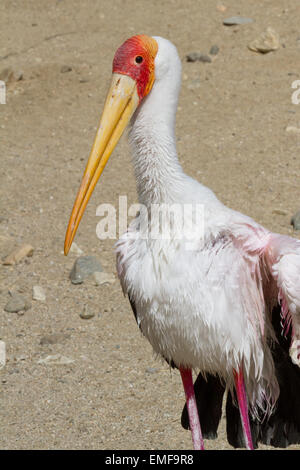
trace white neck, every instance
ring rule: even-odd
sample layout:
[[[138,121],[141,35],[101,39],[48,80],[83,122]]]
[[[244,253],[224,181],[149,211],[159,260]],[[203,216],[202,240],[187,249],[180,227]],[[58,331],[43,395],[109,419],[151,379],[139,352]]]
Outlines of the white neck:
[[[177,200],[183,186],[184,174],[177,156],[175,138],[175,119],[180,83],[180,65],[178,66],[179,57],[178,60],[172,61],[167,71],[162,76],[157,78],[149,95],[145,98],[132,119],[129,139],[133,155],[133,163],[135,172],[139,202],[147,206],[153,203],[171,203]]]

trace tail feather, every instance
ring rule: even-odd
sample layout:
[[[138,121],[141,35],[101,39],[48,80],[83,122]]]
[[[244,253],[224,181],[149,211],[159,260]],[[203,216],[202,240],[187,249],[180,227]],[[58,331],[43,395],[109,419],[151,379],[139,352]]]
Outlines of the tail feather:
[[[282,330],[281,315],[280,306],[277,306],[272,313],[272,325],[276,334],[277,342],[273,345],[272,352],[275,368],[277,380],[280,388],[280,394],[274,412],[267,422],[262,422],[260,439],[264,444],[271,445],[275,447],[287,447],[288,445],[300,443],[300,368],[292,362],[289,353],[289,347],[292,335],[290,330],[286,335]]]
[[[276,375],[280,390],[279,397],[272,413],[268,418],[262,415],[258,419],[249,414],[249,418],[253,443],[256,449],[259,442],[276,447],[284,448],[293,444],[300,444],[300,368],[292,362],[289,353],[289,348],[292,332],[282,333],[281,306],[277,305],[272,312],[272,324],[277,341],[270,345],[275,368]],[[205,438],[216,438],[218,425],[220,420],[224,388],[219,378],[208,374],[205,380],[200,373],[195,383],[195,392],[200,420]],[[237,403],[236,397],[232,398],[230,390],[227,395],[226,410],[226,419],[227,437],[229,444],[236,448],[245,448],[243,430]],[[185,429],[189,429],[186,406],[182,414],[182,424]]]

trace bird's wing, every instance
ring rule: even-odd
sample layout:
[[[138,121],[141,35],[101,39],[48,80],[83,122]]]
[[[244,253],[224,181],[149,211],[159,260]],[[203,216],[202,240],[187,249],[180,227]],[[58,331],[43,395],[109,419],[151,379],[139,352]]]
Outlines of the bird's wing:
[[[282,334],[286,335],[291,328],[291,341],[290,354],[293,362],[300,366],[300,240],[284,235],[276,234],[270,232],[250,219],[245,217],[233,226],[233,235],[242,248],[244,252],[250,255],[254,253],[259,254],[262,264],[261,272],[266,276],[265,283],[266,287],[265,298],[271,310],[278,302],[281,306],[281,312]]]
[[[293,362],[300,366],[300,241],[284,235],[275,234],[271,234],[267,248],[264,255],[269,271],[276,283],[278,290],[278,300],[281,306],[281,312],[283,327],[283,332],[286,334],[291,327],[292,342],[290,352]]]

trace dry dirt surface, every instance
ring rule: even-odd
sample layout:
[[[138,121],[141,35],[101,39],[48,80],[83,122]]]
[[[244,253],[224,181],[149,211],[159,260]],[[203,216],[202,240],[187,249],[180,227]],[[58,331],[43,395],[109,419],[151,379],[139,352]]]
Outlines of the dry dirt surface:
[[[117,47],[127,38],[138,33],[164,36],[176,44],[182,61],[183,77],[177,120],[178,153],[185,171],[213,189],[224,203],[252,217],[273,231],[300,237],[290,226],[290,218],[300,207],[300,185],[299,132],[286,130],[288,126],[300,127],[300,107],[292,103],[292,81],[299,79],[300,31],[299,27],[300,5],[299,0],[176,0],[164,1],[26,0],[20,1],[2,0],[0,4],[0,73],[3,77],[8,74],[6,104],[0,104],[1,186],[0,244],[2,259],[17,246],[27,242],[34,247],[33,255],[12,266],[0,265],[1,321],[0,340],[6,343],[6,364],[0,372],[1,449],[191,449],[191,434],[181,428],[180,417],[184,396],[179,376],[153,355],[151,347],[139,332],[127,299],[123,295],[118,281],[97,287],[92,279],[76,286],[69,281],[69,273],[78,254],[63,255],[63,244],[67,222],[94,136],[110,79],[112,58]],[[76,237],[76,242],[86,255],[98,256],[106,272],[115,273],[114,240],[100,241],[96,235],[96,206],[105,202],[118,206],[119,195],[127,195],[129,204],[138,202],[127,140],[124,136],[116,149],[90,202]],[[252,52],[246,46],[270,26],[280,37],[280,49],[266,54]],[[31,307],[23,314],[5,312],[4,308],[9,300],[9,292],[18,292],[31,302]],[[210,63],[185,61],[189,52],[208,54],[214,44],[220,48]],[[228,449],[223,417],[218,440],[205,442],[208,449]],[[253,18],[253,23],[236,26],[223,26],[223,19],[237,15]],[[61,354],[74,362],[61,365],[39,363],[48,356]],[[32,300],[32,289],[37,284],[46,292],[46,301]],[[79,317],[85,307],[95,315],[90,320]],[[47,335],[53,335],[51,344],[47,344]]]

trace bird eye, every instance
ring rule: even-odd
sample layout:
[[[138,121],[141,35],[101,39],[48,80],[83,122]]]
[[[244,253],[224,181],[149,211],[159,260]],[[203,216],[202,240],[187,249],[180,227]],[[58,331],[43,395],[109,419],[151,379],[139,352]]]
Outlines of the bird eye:
[[[138,64],[142,63],[143,61],[143,57],[142,56],[138,56],[135,58],[135,62]]]

